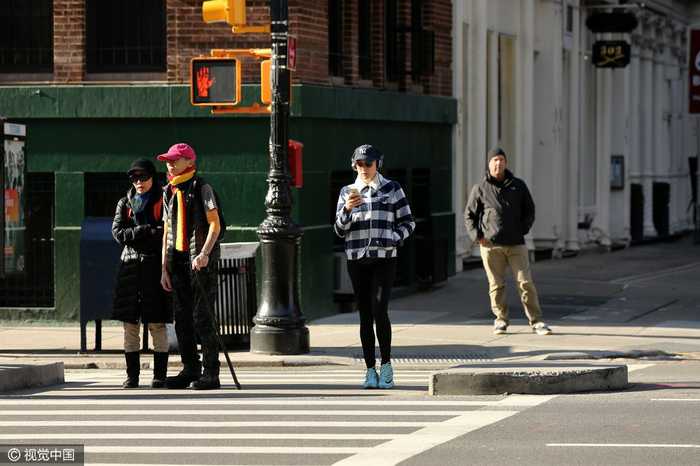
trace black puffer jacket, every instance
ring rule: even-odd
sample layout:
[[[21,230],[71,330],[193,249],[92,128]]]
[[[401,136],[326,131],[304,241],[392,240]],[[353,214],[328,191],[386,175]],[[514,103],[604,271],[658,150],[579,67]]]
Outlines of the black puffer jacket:
[[[500,182],[488,174],[480,183],[474,186],[470,194],[464,215],[465,226],[472,241],[484,238],[497,245],[515,245],[524,244],[524,237],[529,231],[535,221],[535,205],[525,182],[506,170],[506,175],[504,180]]]
[[[165,323],[172,322],[172,308],[169,301],[169,297],[160,284],[161,270],[161,253],[163,229],[161,187],[154,182],[149,200],[145,208],[148,224],[137,225],[131,207],[135,189],[131,188],[125,197],[118,202],[112,228],[112,234],[116,241],[124,246],[115,287],[112,318],[126,322]]]

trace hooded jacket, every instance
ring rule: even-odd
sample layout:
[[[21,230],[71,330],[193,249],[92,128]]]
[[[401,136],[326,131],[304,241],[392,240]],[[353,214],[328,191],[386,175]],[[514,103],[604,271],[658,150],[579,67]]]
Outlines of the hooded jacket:
[[[535,219],[535,205],[525,182],[506,170],[504,181],[498,181],[487,173],[483,180],[472,188],[464,215],[465,226],[470,237],[474,243],[483,237],[495,245],[517,245],[524,244],[524,236],[530,231]]]

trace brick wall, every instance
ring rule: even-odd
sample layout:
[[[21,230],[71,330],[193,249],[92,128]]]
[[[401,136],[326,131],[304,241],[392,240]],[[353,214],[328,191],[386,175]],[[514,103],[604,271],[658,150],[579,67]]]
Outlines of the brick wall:
[[[53,5],[54,22],[53,31],[54,52],[53,56],[54,62],[54,81],[60,83],[79,82],[83,80],[85,65],[85,30],[84,26],[85,4],[84,0],[54,0]]]
[[[339,80],[330,77],[328,70],[328,0],[289,0],[290,33],[297,35],[297,70],[293,75],[293,82],[322,85],[344,85],[355,86],[360,84],[358,38],[358,0],[344,0],[343,45],[344,54],[343,65],[344,77]],[[436,32],[435,73],[431,76],[423,76],[414,80],[411,75],[411,34],[400,33],[398,43],[402,72],[395,83],[387,83],[385,79],[385,13],[383,0],[370,0],[370,11],[372,86],[437,95],[451,95],[451,42],[452,0],[426,0],[424,6],[424,27]],[[193,56],[208,55],[211,48],[253,48],[270,46],[269,34],[232,34],[227,24],[205,24],[201,17],[201,0],[166,0],[167,42],[167,82],[184,83],[189,80],[189,62]],[[55,81],[61,83],[82,82],[85,75],[85,0],[54,0],[54,59]],[[269,0],[247,0],[247,23],[255,25],[269,23]],[[411,0],[398,0],[398,26],[411,26]],[[258,82],[259,69],[253,60],[244,63],[243,82]]]
[[[231,26],[224,23],[220,24],[206,24],[202,19],[201,0],[167,0],[166,4],[167,26],[167,59],[168,63],[167,78],[169,82],[189,82],[189,64],[192,57],[209,54],[210,49],[219,48],[270,48],[269,34],[231,34]],[[269,0],[247,0],[247,24],[269,24]],[[245,61],[243,67],[244,73],[243,82],[259,81],[259,70],[254,61]]]

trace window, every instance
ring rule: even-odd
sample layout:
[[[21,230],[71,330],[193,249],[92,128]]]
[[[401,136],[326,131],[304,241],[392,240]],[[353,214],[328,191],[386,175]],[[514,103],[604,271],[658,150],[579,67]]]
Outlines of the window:
[[[570,5],[566,5],[566,18],[565,29],[567,33],[573,33],[574,29],[574,10],[573,6]]]
[[[425,30],[423,16],[424,0],[411,0],[411,72],[413,81],[419,81],[421,76],[434,74],[434,44],[435,40],[433,31]]]
[[[398,44],[398,0],[385,0],[385,72],[387,81],[397,81],[400,73],[400,68]]]
[[[7,73],[50,73],[53,69],[53,0],[1,0],[0,5],[0,72]]]
[[[55,196],[54,195],[54,173],[27,172],[24,178],[24,193],[26,201],[22,207],[25,223],[22,235],[11,245],[5,244],[14,252],[22,251],[21,267],[14,267],[11,271],[6,268],[0,276],[0,307],[54,307],[54,244],[53,233]],[[10,239],[7,231],[4,237]]]
[[[332,76],[343,76],[343,0],[328,0],[328,18],[329,64],[329,74]]]
[[[358,0],[358,63],[360,79],[366,80],[370,80],[372,71],[371,66],[371,17],[370,0]]]
[[[88,73],[149,72],[161,72],[166,70],[166,24],[164,0],[86,0],[87,44],[86,68]]]

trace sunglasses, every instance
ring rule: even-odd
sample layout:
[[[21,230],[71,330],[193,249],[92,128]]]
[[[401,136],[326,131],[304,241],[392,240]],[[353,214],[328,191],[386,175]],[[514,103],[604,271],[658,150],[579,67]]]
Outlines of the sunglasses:
[[[134,173],[129,175],[129,180],[133,183],[135,183],[139,181],[141,182],[145,182],[151,178],[151,175],[144,173]]]
[[[366,167],[368,168],[373,166],[374,162],[375,161],[360,161],[362,160],[358,161],[357,160],[356,165],[359,167]]]

